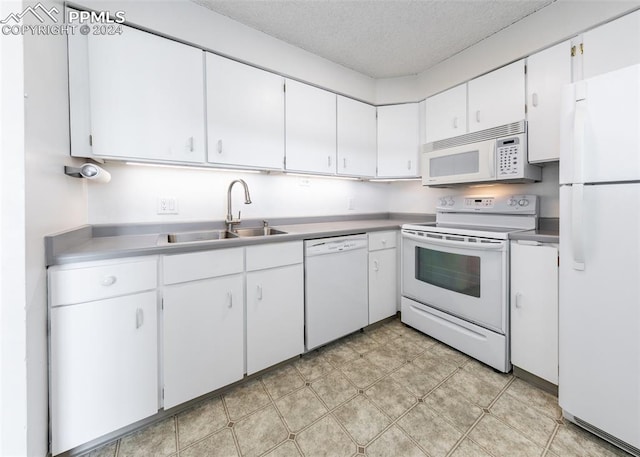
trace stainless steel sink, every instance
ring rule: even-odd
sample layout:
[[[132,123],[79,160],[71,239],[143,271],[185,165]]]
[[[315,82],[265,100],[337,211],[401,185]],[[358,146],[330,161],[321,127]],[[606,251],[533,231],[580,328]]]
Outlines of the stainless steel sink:
[[[234,233],[235,233],[240,237],[244,237],[265,236],[285,234],[288,233],[283,231],[272,228],[267,226],[268,227],[246,228],[241,228],[237,229]]]
[[[183,232],[167,234],[168,243],[180,243],[204,241],[221,240],[221,239],[238,238],[237,234],[229,232],[225,230],[209,230],[205,231]]]

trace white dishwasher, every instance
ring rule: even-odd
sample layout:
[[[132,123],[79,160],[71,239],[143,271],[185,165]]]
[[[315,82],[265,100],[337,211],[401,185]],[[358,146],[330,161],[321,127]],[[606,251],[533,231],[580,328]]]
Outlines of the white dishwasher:
[[[353,332],[368,325],[367,234],[353,235],[305,241],[305,349],[310,350]]]

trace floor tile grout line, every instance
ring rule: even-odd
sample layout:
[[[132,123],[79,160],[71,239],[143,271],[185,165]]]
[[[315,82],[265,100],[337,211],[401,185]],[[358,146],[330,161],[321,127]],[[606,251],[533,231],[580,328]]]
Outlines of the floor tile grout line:
[[[552,444],[560,429],[561,425],[558,423],[556,423],[555,427],[549,438],[541,455],[541,457],[545,457],[550,451]]]
[[[450,457],[457,449],[460,445],[470,434],[479,422],[488,414],[483,411],[480,415],[474,422],[462,435],[456,442],[446,455],[446,457]],[[487,451],[484,447],[480,446],[484,450],[490,455],[493,456],[493,454]]]
[[[503,395],[513,383],[515,381],[515,377],[512,376],[505,385],[496,396],[489,404],[486,408],[490,410],[497,402]]]
[[[561,418],[561,413],[560,411],[560,416],[556,415],[557,416],[552,416],[542,409],[538,408],[537,406],[531,405],[527,403],[520,398],[519,398],[512,394],[508,393],[507,394],[512,398],[520,403],[525,405],[533,409],[543,415],[551,419],[555,422],[557,420]],[[520,379],[514,376],[514,384],[516,379]],[[531,385],[531,387],[542,390],[532,385]],[[557,397],[553,396],[556,398],[556,404],[557,402]],[[553,397],[552,393],[547,395],[552,395]]]

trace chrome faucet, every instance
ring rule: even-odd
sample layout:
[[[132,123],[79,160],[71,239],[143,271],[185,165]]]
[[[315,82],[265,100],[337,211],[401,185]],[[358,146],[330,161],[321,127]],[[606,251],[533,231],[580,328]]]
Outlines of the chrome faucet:
[[[227,195],[227,214],[225,222],[226,222],[228,231],[231,232],[233,231],[233,226],[239,224],[241,221],[240,217],[241,213],[239,210],[238,218],[234,220],[232,212],[231,193],[233,186],[237,183],[241,183],[244,188],[245,198],[245,204],[252,204],[251,200],[248,187],[245,181],[241,179],[236,179],[229,184]]]

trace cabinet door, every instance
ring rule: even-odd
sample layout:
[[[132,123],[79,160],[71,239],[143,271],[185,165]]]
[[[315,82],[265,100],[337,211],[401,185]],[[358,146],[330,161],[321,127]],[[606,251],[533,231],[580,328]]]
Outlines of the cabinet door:
[[[244,370],[244,340],[243,283],[242,274],[167,286],[164,291],[163,347],[164,359],[164,408],[166,409],[215,390],[242,378]]]
[[[640,63],[640,11],[636,11],[623,17],[584,33],[583,38],[584,51],[583,60],[583,75],[585,79],[601,74],[620,69],[630,65]]]
[[[336,95],[332,93],[295,81],[287,80],[285,97],[286,103],[286,132],[285,136],[286,170],[328,174],[336,174]]]
[[[205,150],[203,54],[201,50],[130,27],[123,27],[124,33],[118,37],[97,35],[79,36],[73,39],[87,39],[86,67],[80,62],[69,63],[71,71],[88,71],[88,90],[91,131],[85,133],[92,136],[92,151],[93,155],[184,162],[203,162]],[[71,86],[71,93],[84,88]],[[74,53],[70,58],[80,54]]]
[[[467,85],[465,83],[426,99],[426,144],[435,141],[460,135],[467,132]]]
[[[281,362],[304,352],[304,285],[303,264],[297,264],[283,267],[251,272],[247,273],[247,374],[251,374]]]
[[[58,454],[152,415],[158,411],[157,325],[157,292],[150,291],[142,293],[51,309],[51,332],[50,341],[51,373],[50,388],[51,402],[52,454]]]
[[[542,162],[554,160],[559,160],[561,112],[562,88],[567,84],[571,83],[571,45],[570,40],[530,56],[527,60],[527,69],[528,85],[527,94],[528,116],[528,162]]]
[[[341,96],[337,96],[337,156],[338,160],[337,167],[338,174],[354,176],[373,177],[376,172],[376,107]]]
[[[407,104],[381,106],[377,108],[378,116],[378,166],[377,175],[381,177],[417,177],[419,172],[418,156],[419,148],[418,142],[419,138],[419,118],[418,103],[409,103]]]
[[[511,248],[511,358],[512,364],[554,384],[558,385],[558,256],[557,247],[550,245],[524,245],[512,241]]]
[[[525,84],[524,61],[520,60],[468,82],[468,114],[469,132],[474,132],[515,122],[525,119]]]
[[[214,163],[236,165],[265,169],[282,169],[284,161],[284,79],[280,76],[206,52],[207,111],[208,161]]]
[[[397,300],[396,269],[397,260],[396,257],[396,249],[386,249],[382,250],[369,252],[369,324],[373,323],[395,314],[397,310],[396,298]]]

